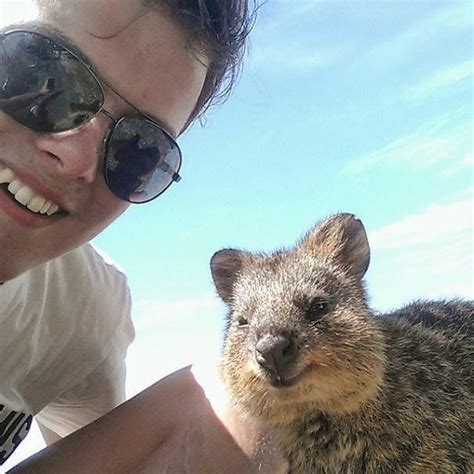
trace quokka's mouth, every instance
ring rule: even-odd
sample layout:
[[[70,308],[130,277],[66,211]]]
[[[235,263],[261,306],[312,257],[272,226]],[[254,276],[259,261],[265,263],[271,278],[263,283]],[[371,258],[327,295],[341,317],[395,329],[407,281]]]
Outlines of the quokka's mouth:
[[[277,373],[272,373],[268,371],[265,371],[264,380],[270,385],[274,388],[279,389],[287,388],[295,385],[298,383],[301,373],[295,376],[285,375],[281,375]]]
[[[303,382],[303,380],[307,374],[315,368],[310,366],[310,365],[299,371],[293,370],[289,373],[283,374],[272,372],[265,370],[264,379],[271,387],[277,389],[281,389],[293,387]]]

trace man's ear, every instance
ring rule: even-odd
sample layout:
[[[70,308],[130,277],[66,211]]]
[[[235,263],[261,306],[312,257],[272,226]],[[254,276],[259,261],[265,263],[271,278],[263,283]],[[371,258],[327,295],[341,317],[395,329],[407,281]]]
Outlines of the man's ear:
[[[359,279],[362,279],[369,265],[370,259],[370,250],[366,233],[361,221],[351,214],[347,213],[342,213],[331,217],[319,224],[305,236],[301,244],[302,247],[316,254],[323,254],[333,259],[349,273]]]
[[[215,253],[212,257],[210,263],[211,273],[218,294],[224,302],[229,303],[232,297],[233,288],[243,264],[243,259],[246,252],[234,249],[224,249]]]

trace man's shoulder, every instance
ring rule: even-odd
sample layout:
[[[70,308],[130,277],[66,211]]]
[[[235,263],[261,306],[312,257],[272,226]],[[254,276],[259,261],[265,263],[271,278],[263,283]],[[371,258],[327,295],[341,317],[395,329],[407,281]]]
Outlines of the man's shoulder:
[[[63,297],[70,303],[78,298],[83,302],[96,299],[98,303],[103,302],[108,307],[112,298],[119,305],[129,300],[129,292],[126,274],[120,267],[104,254],[90,244],[86,244],[70,252],[54,259],[39,267],[32,270],[30,285],[40,285],[50,296],[53,292],[57,298]]]
[[[58,319],[74,326],[84,327],[85,324],[111,332],[119,324],[128,323],[131,309],[131,299],[126,276],[119,266],[102,254],[90,244],[86,244],[31,271],[29,286],[29,294],[36,294],[35,301],[44,300],[45,309],[47,308],[50,318],[56,313]]]
[[[49,262],[49,267],[47,271],[64,273],[64,276],[69,276],[76,280],[78,276],[85,276],[89,275],[94,277],[94,285],[108,280],[116,284],[120,282],[126,285],[127,279],[125,273],[121,267],[109,257],[90,243],[87,243],[76,249]]]

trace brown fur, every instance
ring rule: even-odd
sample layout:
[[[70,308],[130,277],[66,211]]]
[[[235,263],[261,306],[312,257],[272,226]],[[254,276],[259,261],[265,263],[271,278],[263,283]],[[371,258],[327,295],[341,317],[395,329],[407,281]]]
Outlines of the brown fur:
[[[474,473],[473,434],[474,427],[473,362],[473,302],[418,302],[390,314],[374,315],[368,307],[362,279],[369,263],[369,247],[363,225],[350,214],[339,214],[319,224],[292,249],[268,254],[256,254],[228,249],[216,253],[211,260],[211,270],[218,293],[228,306],[229,310],[222,360],[222,376],[233,400],[245,412],[266,421],[289,460],[292,473]],[[273,347],[278,337],[288,344],[269,361],[279,361],[276,368],[261,361],[269,343]]]

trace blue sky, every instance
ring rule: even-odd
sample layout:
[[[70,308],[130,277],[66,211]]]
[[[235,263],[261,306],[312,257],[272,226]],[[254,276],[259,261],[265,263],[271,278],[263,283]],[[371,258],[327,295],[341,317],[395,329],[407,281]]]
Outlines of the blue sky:
[[[269,250],[290,245],[318,220],[338,211],[351,211],[361,218],[368,232],[373,258],[366,278],[372,305],[377,311],[393,308],[417,298],[473,297],[473,138],[473,35],[472,7],[470,1],[416,1],[394,0],[340,1],[270,0],[260,9],[244,71],[237,88],[225,106],[211,110],[203,127],[196,125],[180,139],[184,156],[183,179],[152,204],[134,207],[94,241],[96,245],[126,270],[134,297],[134,314],[137,336],[128,356],[129,379],[128,390],[130,396],[171,370],[194,361],[211,364],[219,350],[224,309],[215,296],[209,269],[209,258],[219,248],[231,246],[254,250]],[[14,15],[19,2],[2,1],[3,15]]]

